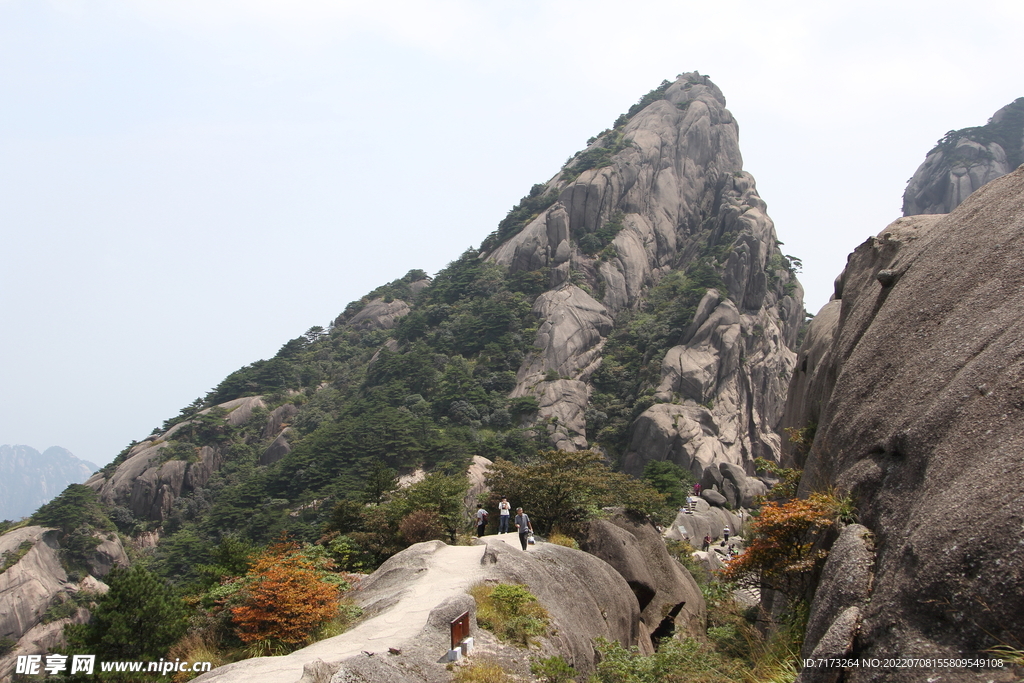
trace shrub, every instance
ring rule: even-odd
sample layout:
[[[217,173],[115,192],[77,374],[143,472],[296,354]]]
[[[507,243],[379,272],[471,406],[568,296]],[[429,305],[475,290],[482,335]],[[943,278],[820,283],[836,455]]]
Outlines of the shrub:
[[[402,519],[399,525],[399,532],[406,541],[411,544],[432,540],[440,540],[445,535],[436,511],[420,509],[412,512]]]
[[[249,583],[245,591],[243,604],[231,609],[237,635],[243,642],[251,644],[265,643],[264,649],[271,651],[286,650],[307,640],[314,630],[336,615],[339,597],[338,587],[325,579],[323,571],[318,569],[311,560],[302,554],[295,543],[282,542],[271,546],[253,564],[247,576]]]
[[[482,661],[480,662],[474,662],[466,666],[459,667],[452,678],[452,683],[511,683],[515,680],[503,671],[497,663]]]
[[[799,499],[783,503],[768,502],[762,508],[759,515],[752,524],[753,538],[744,553],[731,563],[723,575],[728,579],[747,585],[760,585],[780,592],[796,602],[808,594],[817,572],[824,563],[827,553],[817,543],[826,529],[836,524],[840,514],[846,504],[834,495],[815,493],[805,500]]]
[[[479,624],[495,633],[499,638],[525,646],[529,645],[531,637],[544,634],[549,620],[547,612],[529,591],[524,584],[479,584],[471,589],[470,593],[477,602],[477,618]]]
[[[0,574],[12,567],[30,551],[33,546],[32,541],[25,540],[21,543],[15,551],[10,551],[4,552],[2,557],[0,557]]]
[[[577,672],[561,656],[554,656],[536,661],[531,666],[530,670],[533,675],[542,679],[543,683],[575,683],[574,677]]]
[[[726,659],[709,647],[692,639],[663,641],[661,648],[654,654],[646,657],[641,655],[634,649],[627,649],[616,643],[612,643],[599,638],[596,647],[601,659],[597,666],[597,670],[592,680],[598,683],[729,683],[744,679],[742,668],[739,664]]]
[[[549,543],[571,548],[578,550],[580,549],[578,542],[570,536],[557,532],[552,532],[547,539]]]

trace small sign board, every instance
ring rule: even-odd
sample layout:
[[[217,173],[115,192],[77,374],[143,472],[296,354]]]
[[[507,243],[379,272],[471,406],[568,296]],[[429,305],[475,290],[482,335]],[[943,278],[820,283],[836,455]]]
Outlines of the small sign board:
[[[454,649],[458,648],[463,639],[470,635],[470,616],[468,610],[451,621],[451,648]]]

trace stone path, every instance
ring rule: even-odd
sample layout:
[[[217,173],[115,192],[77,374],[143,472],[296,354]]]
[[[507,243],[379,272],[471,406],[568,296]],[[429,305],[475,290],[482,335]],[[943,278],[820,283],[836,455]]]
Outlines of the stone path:
[[[198,682],[258,681],[262,683],[295,683],[301,678],[304,665],[319,660],[332,664],[367,651],[372,652],[387,652],[389,647],[401,648],[403,644],[418,635],[426,624],[430,612],[439,604],[453,595],[463,593],[484,576],[481,561],[486,546],[443,546],[430,556],[428,566],[400,590],[398,601],[387,610],[357,625],[346,633],[321,641],[285,656],[255,658],[222,667],[194,680]]]
[[[417,636],[426,625],[430,612],[449,597],[463,593],[485,576],[481,560],[488,544],[503,543],[522,551],[517,533],[482,537],[483,544],[470,546],[442,546],[429,556],[427,566],[398,591],[398,601],[385,611],[358,624],[346,633],[321,641],[285,656],[253,658],[219,668],[195,679],[195,683],[220,682],[295,683],[301,678],[304,666],[319,659],[331,665],[364,652],[386,653],[390,647],[402,648],[405,643]]]

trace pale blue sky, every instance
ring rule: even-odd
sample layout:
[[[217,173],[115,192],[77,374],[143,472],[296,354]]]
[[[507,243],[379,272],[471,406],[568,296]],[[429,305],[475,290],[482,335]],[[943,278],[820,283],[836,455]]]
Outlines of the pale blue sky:
[[[905,183],[934,142],[950,129],[983,124],[995,110],[1024,94],[1018,45],[1024,22],[1021,2],[844,2],[500,2],[453,0],[433,2],[131,1],[0,0],[0,227],[4,257],[0,275],[0,443],[61,447],[101,464],[242,365],[264,358],[313,325],[327,325],[351,300],[415,267],[435,272],[485,236],[533,183],[547,180],[571,154],[663,79],[697,69],[720,85],[739,124],[746,169],[753,173],[787,252],[803,258],[809,311],[824,304],[850,250],[898,216]]]

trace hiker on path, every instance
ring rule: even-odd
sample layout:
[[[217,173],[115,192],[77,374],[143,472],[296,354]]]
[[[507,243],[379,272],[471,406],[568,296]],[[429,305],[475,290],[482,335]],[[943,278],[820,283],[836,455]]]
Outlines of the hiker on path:
[[[726,526],[725,528],[724,526],[722,533],[723,533],[724,541],[728,542],[730,534],[730,530],[728,526]]]
[[[476,517],[477,525],[477,537],[483,537],[486,527],[488,518],[488,514],[486,510],[484,510],[482,504],[478,504],[477,507]]]
[[[520,506],[516,510],[515,522],[519,535],[519,537],[523,551],[527,549],[529,535],[534,531],[529,517]]]
[[[511,515],[511,507],[506,497],[502,497],[498,505],[499,513],[499,534],[503,534],[508,532],[509,522]]]
[[[702,547],[702,551],[707,551],[709,550],[712,539],[709,534],[706,534],[703,540]]]

